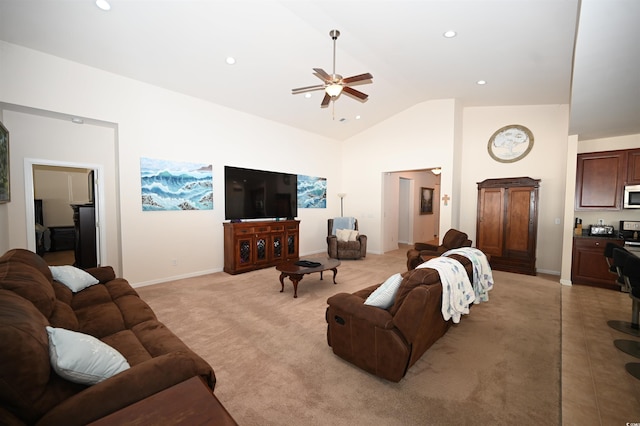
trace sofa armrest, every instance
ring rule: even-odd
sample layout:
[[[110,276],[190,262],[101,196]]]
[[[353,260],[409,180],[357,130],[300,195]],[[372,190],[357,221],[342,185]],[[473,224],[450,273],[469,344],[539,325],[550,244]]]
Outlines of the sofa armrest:
[[[50,411],[38,421],[37,425],[84,425],[101,418],[161,391],[198,375],[197,368],[192,358],[185,352],[173,352],[138,364],[104,381],[89,387],[64,401]],[[211,383],[211,378],[207,376],[207,381]]]
[[[365,299],[355,295],[346,293],[338,293],[327,300],[330,310],[347,313],[353,317],[367,322],[373,327],[388,329],[394,328],[393,318],[387,310],[380,308],[363,304]],[[327,318],[327,322],[337,320],[336,318]],[[328,316],[329,310],[326,311]]]
[[[111,266],[103,266],[101,267],[97,267],[87,268],[85,271],[99,280],[99,282],[103,284],[112,280],[116,278],[115,272]]]

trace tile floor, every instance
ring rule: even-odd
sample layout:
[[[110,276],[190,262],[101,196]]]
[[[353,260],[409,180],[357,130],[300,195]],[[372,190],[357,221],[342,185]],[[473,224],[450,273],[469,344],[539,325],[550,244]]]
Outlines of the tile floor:
[[[562,423],[567,426],[616,425],[640,424],[640,381],[627,373],[624,367],[628,362],[640,362],[640,360],[617,349],[612,342],[617,339],[626,339],[640,341],[640,338],[617,331],[607,325],[608,320],[631,321],[631,299],[627,293],[588,286],[575,285],[573,286],[561,286],[562,299]]]

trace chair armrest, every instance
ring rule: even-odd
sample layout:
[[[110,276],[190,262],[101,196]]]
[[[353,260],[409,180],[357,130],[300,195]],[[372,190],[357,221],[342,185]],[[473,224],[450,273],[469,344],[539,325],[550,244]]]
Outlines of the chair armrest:
[[[427,243],[414,243],[414,248],[419,251],[427,250],[430,251],[437,251],[439,247],[439,246]]]
[[[329,315],[329,310],[347,313],[353,317],[367,322],[373,327],[377,327],[385,329],[390,329],[395,327],[393,323],[393,318],[387,310],[380,308],[363,304],[365,300],[353,294],[343,293],[338,293],[327,300],[329,307],[326,314]],[[335,320],[335,318],[327,318],[327,322]]]
[[[39,420],[39,424],[47,425],[51,424],[84,425],[112,413],[161,391],[202,373],[197,371],[197,367],[192,358],[185,352],[173,352],[145,361],[95,385],[91,386],[67,399],[55,407]]]
[[[327,251],[328,255],[332,258],[336,258],[337,256],[337,237],[334,235],[329,235],[331,236],[327,236]]]
[[[365,235],[358,235],[357,239],[360,243],[360,252],[363,257],[366,256],[367,242],[367,236]]]

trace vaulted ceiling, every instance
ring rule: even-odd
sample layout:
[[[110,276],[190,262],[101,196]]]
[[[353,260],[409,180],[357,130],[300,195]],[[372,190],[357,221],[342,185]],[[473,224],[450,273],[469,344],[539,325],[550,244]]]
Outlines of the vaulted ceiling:
[[[640,7],[638,0],[340,0],[277,1],[273,0],[109,0],[112,9],[108,13],[97,8],[93,0],[0,0],[0,39],[12,43],[179,92],[342,141],[414,105],[428,100],[456,98],[464,106],[571,104],[570,134],[577,134],[581,140],[640,133]],[[321,110],[322,91],[315,91],[310,98],[290,93],[292,88],[321,84],[311,68],[320,68],[332,73],[333,43],[328,32],[336,28],[342,33],[336,42],[336,73],[345,77],[370,72],[374,82],[353,87],[370,95],[365,103],[343,94],[328,107]],[[447,30],[456,30],[456,38],[442,37]],[[237,60],[233,66],[225,62],[229,55]]]

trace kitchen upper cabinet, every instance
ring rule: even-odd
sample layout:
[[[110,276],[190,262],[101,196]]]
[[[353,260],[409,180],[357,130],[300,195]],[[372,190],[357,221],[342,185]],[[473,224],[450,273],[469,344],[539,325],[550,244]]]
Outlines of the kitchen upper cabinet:
[[[627,165],[627,184],[640,184],[640,149],[628,151],[627,158],[628,156]]]
[[[623,189],[627,178],[627,150],[577,154],[577,175],[575,201],[575,210],[620,210],[622,206]],[[640,158],[637,163],[640,167]]]

